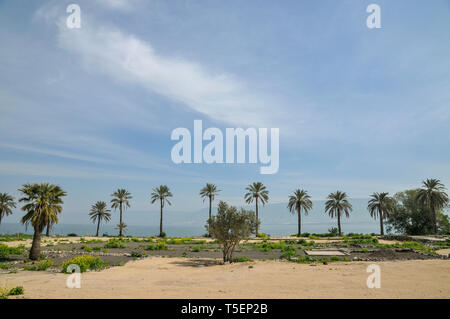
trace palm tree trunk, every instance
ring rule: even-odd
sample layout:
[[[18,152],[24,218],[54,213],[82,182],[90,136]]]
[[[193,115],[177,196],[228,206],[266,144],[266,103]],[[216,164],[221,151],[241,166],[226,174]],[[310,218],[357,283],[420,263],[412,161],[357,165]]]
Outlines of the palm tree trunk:
[[[30,251],[29,258],[32,260],[39,260],[40,256],[40,248],[41,236],[42,230],[37,229],[35,227],[34,231],[34,234],[32,244]]]
[[[302,236],[301,235],[301,210],[299,207],[297,211],[298,211],[298,237]]]
[[[380,214],[380,234],[383,235],[384,235],[383,219],[383,215],[381,211]]]
[[[258,197],[256,197],[256,237],[258,237],[259,233],[259,227],[258,220],[259,222],[258,211]]]
[[[438,234],[437,221],[436,214],[434,206],[432,208],[433,221],[434,225],[434,235],[437,235]]]
[[[50,230],[51,224],[50,226],[50,221],[48,221],[46,231],[46,236],[49,237],[50,235]]]
[[[119,233],[119,237],[122,237],[122,228],[123,230],[122,224],[123,226],[122,221],[122,203],[120,203],[120,222]]]
[[[210,195],[209,200],[209,220],[211,220],[212,216],[212,198]],[[211,232],[210,234],[209,226],[208,228],[208,236],[211,237]]]
[[[98,225],[97,226],[96,237],[98,237],[99,233],[100,222],[100,218],[98,218]]]
[[[342,235],[341,230],[340,215],[340,211],[338,211],[337,214],[338,228],[339,236],[340,236]]]
[[[164,204],[163,199],[161,199],[160,212],[160,237],[162,237],[163,231],[163,208]]]

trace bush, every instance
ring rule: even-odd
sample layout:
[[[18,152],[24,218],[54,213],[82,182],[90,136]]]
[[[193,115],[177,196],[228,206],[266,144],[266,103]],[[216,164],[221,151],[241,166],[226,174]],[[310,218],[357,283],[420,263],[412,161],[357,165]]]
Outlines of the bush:
[[[167,250],[167,247],[164,241],[160,241],[156,243],[158,244],[149,244],[146,248],[146,250]]]
[[[243,257],[238,257],[233,259],[233,262],[250,262],[254,261],[250,258],[246,256],[241,256]]]
[[[70,233],[66,235],[69,237],[77,237],[79,236],[75,233]]]
[[[0,256],[14,255],[18,255],[22,254],[22,247],[10,247],[5,244],[0,244]]]
[[[140,258],[146,256],[146,255],[139,251],[132,251],[131,253],[131,257],[136,258]]]
[[[82,245],[81,248],[83,250],[87,252],[91,252],[93,251],[92,247],[86,245]]]
[[[291,246],[286,246],[282,248],[282,250],[283,254],[281,254],[280,259],[285,259],[292,260],[290,259],[297,256],[297,255],[295,247]]]
[[[33,264],[31,265],[26,265],[24,266],[24,270],[29,271],[44,271],[51,267],[55,265],[51,260],[52,259],[48,259],[38,262],[33,262]]]
[[[120,241],[116,239],[109,239],[107,243],[104,246],[104,248],[126,248],[126,246]]]
[[[18,295],[23,295],[24,293],[24,288],[22,286],[18,286],[13,288],[9,291],[9,295],[13,296]]]
[[[81,255],[83,256],[78,256],[71,259],[67,261],[62,264],[62,271],[67,273],[67,269],[69,265],[74,264],[78,265],[80,268],[80,272],[84,272],[88,270],[97,270],[102,269],[105,265],[105,264],[99,257],[95,257],[91,255]]]
[[[159,234],[158,237],[163,238],[167,237],[166,236],[166,234],[167,233],[163,232]]]

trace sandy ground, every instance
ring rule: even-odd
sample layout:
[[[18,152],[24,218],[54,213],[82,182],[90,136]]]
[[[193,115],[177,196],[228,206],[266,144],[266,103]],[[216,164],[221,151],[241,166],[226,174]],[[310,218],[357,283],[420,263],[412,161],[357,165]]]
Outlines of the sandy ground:
[[[0,275],[0,285],[6,283],[10,286],[22,285],[25,289],[25,298],[244,298],[450,298],[450,260],[423,260],[387,262],[379,262],[381,269],[381,289],[367,289],[366,281],[369,274],[365,271],[370,262],[333,263],[325,265],[296,264],[284,261],[265,261],[216,266],[212,260],[200,260],[181,258],[170,258],[152,257],[130,262],[122,267],[116,267],[98,272],[82,273],[82,285],[80,289],[66,289],[67,274],[42,272],[22,271],[14,274]]]

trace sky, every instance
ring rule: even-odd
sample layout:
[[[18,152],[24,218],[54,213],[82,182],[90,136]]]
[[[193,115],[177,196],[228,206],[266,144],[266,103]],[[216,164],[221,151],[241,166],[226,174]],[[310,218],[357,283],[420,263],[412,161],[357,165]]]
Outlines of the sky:
[[[257,1],[139,0],[43,1],[7,0],[0,3],[0,190],[19,198],[18,188],[26,182],[49,182],[59,184],[67,191],[62,222],[85,223],[91,205],[97,201],[109,201],[111,192],[124,187],[133,195],[130,211],[146,213],[146,222],[157,224],[159,207],[150,203],[151,189],[162,184],[168,185],[175,196],[167,212],[195,211],[207,207],[198,194],[206,182],[217,184],[222,193],[216,198],[241,206],[246,185],[255,181],[262,181],[270,191],[270,203],[284,203],[291,192],[298,188],[307,189],[313,199],[323,199],[331,192],[342,189],[352,198],[366,198],[373,192],[395,192],[418,187],[425,178],[437,178],[450,187],[450,2],[445,0],[353,1]],[[171,132],[178,127],[188,128],[192,133],[194,120],[203,120],[203,128],[280,128],[279,171],[274,175],[260,175],[259,164],[174,164],[171,158]],[[366,7],[373,2],[381,7],[381,29],[368,29]],[[73,2],[81,7],[81,28],[68,29],[66,7]],[[3,222],[16,222],[22,215],[18,209]]]

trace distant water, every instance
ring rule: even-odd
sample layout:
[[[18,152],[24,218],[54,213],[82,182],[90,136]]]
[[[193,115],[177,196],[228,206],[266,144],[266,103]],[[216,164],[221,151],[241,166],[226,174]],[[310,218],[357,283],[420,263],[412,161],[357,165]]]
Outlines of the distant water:
[[[57,224],[52,229],[51,235],[66,235],[70,233],[74,233],[81,236],[90,235],[95,235],[96,229],[96,225],[92,224],[88,225],[84,224]],[[200,236],[206,233],[204,226],[198,226],[166,225],[164,230],[168,236],[179,237]],[[297,224],[275,225],[267,225],[263,223],[261,226],[260,232],[266,233],[272,236],[285,236],[293,234],[297,232]],[[346,223],[342,224],[342,229],[344,233],[379,233],[378,223]],[[136,236],[151,236],[159,234],[159,226],[129,225],[126,230],[125,235]],[[27,230],[22,224],[2,223],[0,226],[0,234],[12,234],[20,232],[29,234],[33,234],[33,229],[30,225]],[[337,226],[330,223],[305,223],[302,227],[302,232],[317,233],[323,233],[327,232],[329,228]],[[103,225],[100,229],[99,235],[105,234],[110,235],[117,235],[118,233],[116,226],[110,225]]]

